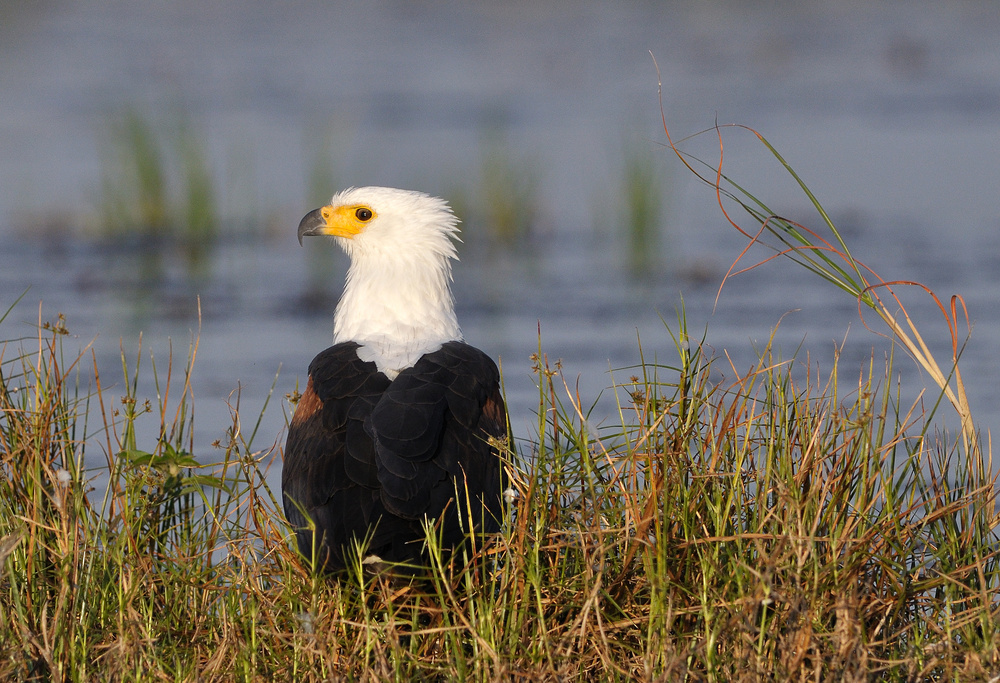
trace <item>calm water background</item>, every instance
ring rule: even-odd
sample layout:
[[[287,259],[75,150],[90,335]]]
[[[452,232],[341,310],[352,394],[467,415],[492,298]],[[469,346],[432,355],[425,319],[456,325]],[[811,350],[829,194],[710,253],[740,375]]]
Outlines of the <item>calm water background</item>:
[[[140,336],[163,370],[170,345],[180,361],[198,325],[196,301],[201,300],[200,344],[195,375],[195,456],[207,463],[220,457],[209,445],[229,427],[227,401],[239,386],[245,422],[252,423],[278,371],[276,394],[255,444],[262,449],[283,436],[282,396],[303,379],[309,360],[332,339],[332,308],[346,269],[344,258],[295,243],[297,220],[315,205],[316,159],[334,187],[383,183],[449,196],[465,219],[466,242],[455,275],[460,320],[469,341],[502,358],[514,430],[529,436],[535,402],[530,359],[539,342],[589,401],[638,358],[637,335],[647,358],[670,363],[676,356],[660,315],[674,328],[682,295],[690,328],[745,372],[779,320],[780,352],[830,368],[835,344],[845,340],[844,382],[874,353],[880,363],[889,346],[860,325],[853,300],[789,264],[774,263],[729,282],[715,308],[716,288],[744,243],[723,221],[709,189],[697,183],[664,148],[652,52],[660,66],[666,116],[676,138],[721,123],[744,123],[766,134],[824,203],[857,255],[887,279],[919,280],[944,297],[963,294],[975,327],[963,361],[973,410],[983,428],[996,426],[1000,274],[1000,16],[993,2],[388,2],[368,3],[95,0],[9,3],[0,12],[0,308],[30,289],[0,330],[2,339],[33,335],[32,324],[66,313],[70,352],[92,343],[110,399],[122,395],[120,348],[134,362]],[[155,121],[188,120],[212,163],[225,233],[196,272],[169,244],[95,238],[110,121],[128,107]],[[639,274],[629,269],[622,181],[625,158],[654,158],[664,202],[651,268]],[[490,155],[504,159],[533,187],[531,237],[512,248],[491,247],[482,199],[483,170]],[[725,147],[728,172],[781,213],[819,225],[804,198],[751,138],[732,132]],[[942,361],[950,349],[946,328],[928,300],[913,294],[908,302]],[[900,355],[895,365],[910,396],[927,384],[912,362]],[[714,161],[713,140],[703,135],[689,149]],[[594,414],[599,423],[612,412],[607,403]],[[147,372],[139,390],[155,392]]]

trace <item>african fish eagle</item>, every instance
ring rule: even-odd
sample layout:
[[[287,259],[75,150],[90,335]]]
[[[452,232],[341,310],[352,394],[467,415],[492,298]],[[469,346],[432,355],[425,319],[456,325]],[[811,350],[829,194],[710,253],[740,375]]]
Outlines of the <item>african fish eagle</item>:
[[[496,364],[483,352],[465,343],[455,315],[450,279],[459,222],[445,201],[422,193],[382,187],[351,188],[336,194],[328,205],[308,213],[298,226],[298,237],[332,235],[350,258],[345,287],[334,315],[334,345],[318,354],[309,365],[307,385],[295,408],[285,447],[282,486],[285,515],[297,534],[299,551],[329,572],[346,568],[353,547],[365,546],[364,562],[424,564],[426,519],[433,522],[445,548],[459,547],[471,533],[492,533],[498,531],[504,475],[497,443],[507,436],[507,417]]]

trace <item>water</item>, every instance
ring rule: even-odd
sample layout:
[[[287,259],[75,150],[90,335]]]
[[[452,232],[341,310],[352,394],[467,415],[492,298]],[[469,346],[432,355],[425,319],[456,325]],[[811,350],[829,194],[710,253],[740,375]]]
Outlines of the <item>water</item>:
[[[335,187],[383,183],[447,196],[468,209],[463,260],[455,269],[459,316],[469,341],[502,358],[514,430],[529,435],[535,398],[530,369],[539,327],[548,357],[562,359],[567,380],[591,400],[612,380],[608,371],[638,362],[637,336],[647,357],[670,363],[676,356],[659,316],[672,325],[682,296],[691,328],[745,371],[780,319],[778,342],[786,358],[800,345],[825,369],[846,333],[845,369],[885,355],[887,344],[861,326],[852,300],[788,264],[775,263],[730,281],[715,306],[717,286],[744,244],[720,216],[711,191],[694,180],[662,146],[654,54],[662,77],[665,113],[676,137],[728,121],[748,124],[767,135],[825,204],[856,254],[886,278],[923,281],[943,298],[962,293],[976,328],[963,360],[973,411],[985,429],[998,423],[995,340],[1000,324],[1000,193],[996,192],[1000,121],[1000,14],[987,2],[600,3],[596,2],[239,3],[222,0],[170,3],[98,0],[89,3],[25,2],[4,9],[0,38],[0,300],[5,307],[30,286],[0,337],[31,335],[41,300],[43,320],[66,312],[74,349],[92,342],[106,386],[119,374],[121,347],[133,364],[140,332],[162,371],[170,342],[179,362],[201,321],[195,378],[196,458],[216,460],[210,445],[229,425],[227,402],[238,387],[245,421],[252,422],[279,370],[275,394],[256,446],[283,439],[281,397],[303,378],[309,359],[332,338],[332,307],[345,270],[343,257],[313,258],[294,241],[298,219],[312,207],[310,167],[323,154]],[[89,238],[98,209],[107,118],[126,106],[170,122],[186,115],[199,133],[216,173],[227,229],[204,274],[193,274],[169,245],[146,245],[159,256],[162,275],[150,285],[137,247]],[[485,242],[479,185],[486,150],[496,149],[537,182],[535,237],[516,250],[491,249]],[[653,150],[666,202],[653,273],[632,277],[622,230],[622,159],[628,150]],[[818,227],[805,198],[751,138],[728,132],[725,168],[775,209]],[[948,357],[948,332],[929,299],[913,292],[907,301],[939,359]],[[333,299],[309,306],[310,271],[318,262]],[[901,356],[895,366],[914,392],[929,381]],[[707,161],[717,153],[708,135],[690,144]]]

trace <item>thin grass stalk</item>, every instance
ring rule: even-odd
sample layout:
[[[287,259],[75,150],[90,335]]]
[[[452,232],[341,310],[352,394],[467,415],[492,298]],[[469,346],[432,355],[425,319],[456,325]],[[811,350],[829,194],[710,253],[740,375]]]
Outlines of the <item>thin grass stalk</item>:
[[[749,239],[749,243],[730,268],[719,290],[731,276],[759,266],[777,256],[785,256],[855,297],[858,302],[860,316],[862,303],[873,309],[890,330],[889,338],[901,343],[918,364],[925,369],[948,399],[961,419],[964,450],[968,456],[980,457],[981,449],[958,364],[959,346],[957,306],[961,305],[969,330],[968,317],[963,298],[952,296],[949,312],[931,290],[918,283],[907,281],[884,281],[871,268],[854,258],[832,220],[815,196],[788,163],[763,135],[748,127],[739,125],[712,127],[719,145],[719,160],[714,166],[685,154],[675,144],[668,129],[662,104],[662,84],[660,84],[661,120],[670,148],[686,167],[698,178],[715,189],[718,205],[728,223]],[[806,227],[782,217],[722,172],[723,154],[722,127],[733,127],[749,131],[762,143],[804,192],[835,241],[834,245]],[[894,285],[917,286],[929,294],[945,318],[952,340],[952,359],[947,373],[942,370],[893,288]],[[736,266],[753,244],[764,244],[775,251],[776,255],[736,272]],[[735,202],[761,226],[754,233],[744,230],[730,215],[723,202],[724,197]],[[895,303],[904,324],[878,294],[877,289],[885,289]],[[776,237],[782,246],[775,248],[760,239],[765,231]],[[693,167],[693,162],[711,171],[711,177],[707,177]]]

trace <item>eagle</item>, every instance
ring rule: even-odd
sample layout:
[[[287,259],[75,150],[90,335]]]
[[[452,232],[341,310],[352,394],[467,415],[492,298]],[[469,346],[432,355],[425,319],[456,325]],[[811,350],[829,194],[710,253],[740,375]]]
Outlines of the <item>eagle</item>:
[[[346,189],[333,196],[329,204],[306,214],[298,226],[299,243],[307,236],[332,236],[351,258],[344,289],[334,315],[333,345],[316,355],[309,366],[307,384],[294,409],[287,436],[282,473],[282,493],[285,515],[296,535],[299,552],[326,572],[343,570],[353,562],[426,566],[426,530],[431,527],[449,552],[463,545],[472,534],[489,534],[499,531],[505,475],[500,450],[509,430],[497,365],[486,353],[464,342],[454,309],[451,264],[457,258],[458,220],[444,200],[419,192],[380,187]]]

